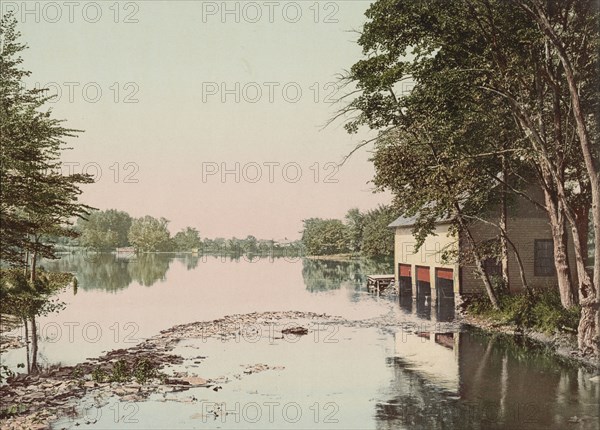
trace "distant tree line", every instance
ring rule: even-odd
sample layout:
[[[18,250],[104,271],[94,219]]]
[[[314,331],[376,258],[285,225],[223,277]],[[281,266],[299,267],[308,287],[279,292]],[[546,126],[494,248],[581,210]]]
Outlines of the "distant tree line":
[[[250,235],[243,239],[233,237],[228,239],[220,237],[214,238],[201,238],[199,231],[195,228],[188,226],[171,237],[168,227],[169,221],[164,218],[155,218],[149,215],[139,218],[133,218],[126,212],[113,209],[101,211],[95,211],[85,218],[79,218],[77,225],[77,229],[80,235],[78,241],[71,244],[77,244],[93,251],[102,252],[112,251],[120,247],[133,247],[138,252],[186,252],[195,251],[203,253],[238,254],[252,254],[277,253],[288,247],[300,247],[300,242],[286,242],[282,243],[271,239],[258,239],[254,236]]]
[[[302,243],[308,255],[328,255],[352,253],[371,258],[391,256],[394,250],[394,231],[387,226],[397,217],[391,207],[382,205],[372,210],[362,212],[357,208],[350,209],[345,216],[344,220],[333,219],[310,218],[303,221]]]

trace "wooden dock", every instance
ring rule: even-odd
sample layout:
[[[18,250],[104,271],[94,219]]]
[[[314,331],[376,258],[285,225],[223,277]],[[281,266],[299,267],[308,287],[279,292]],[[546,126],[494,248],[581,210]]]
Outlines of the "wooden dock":
[[[376,292],[379,296],[379,293],[387,288],[391,285],[394,286],[395,284],[395,277],[392,273],[391,275],[386,274],[384,275],[367,275],[367,289],[372,292]]]

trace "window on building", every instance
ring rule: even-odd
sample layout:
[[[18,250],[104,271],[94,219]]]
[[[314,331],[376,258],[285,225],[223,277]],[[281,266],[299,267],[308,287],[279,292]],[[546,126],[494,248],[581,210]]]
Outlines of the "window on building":
[[[554,276],[555,274],[553,243],[552,239],[537,239],[534,243],[534,276]]]

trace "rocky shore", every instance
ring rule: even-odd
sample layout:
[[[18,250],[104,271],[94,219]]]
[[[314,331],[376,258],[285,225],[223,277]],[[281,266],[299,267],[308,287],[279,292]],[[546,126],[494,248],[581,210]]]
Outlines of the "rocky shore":
[[[183,339],[233,339],[240,334],[240,330],[260,331],[261,327],[278,328],[273,334],[275,339],[282,339],[286,336],[300,336],[308,334],[308,328],[314,323],[322,324],[338,322],[343,320],[322,314],[289,311],[234,315],[211,321],[186,324],[173,327],[162,332],[131,348],[111,351],[102,356],[74,366],[63,366],[48,369],[37,375],[19,374],[7,379],[7,384],[0,388],[0,430],[30,429],[34,430],[49,429],[51,423],[65,417],[88,424],[93,423],[88,417],[81,417],[81,402],[86,399],[98,408],[106,405],[111,397],[116,396],[122,401],[137,402],[157,393],[167,397],[168,393],[176,393],[196,387],[203,387],[217,391],[228,379],[224,377],[209,379],[193,373],[173,370],[187,360],[199,365],[205,357],[199,355],[188,359],[171,352]],[[282,367],[261,363],[246,365],[240,373],[232,376],[238,379],[250,374],[271,370],[280,370]]]
[[[224,341],[268,335],[270,341],[309,335],[320,328],[333,325],[366,328],[376,328],[392,333],[400,329],[411,332],[435,331],[440,332],[461,331],[461,325],[469,325],[493,333],[501,333],[511,336],[527,336],[562,357],[598,371],[598,363],[591,358],[578,356],[573,338],[568,336],[549,336],[531,332],[522,332],[515,327],[497,324],[465,315],[452,323],[418,322],[398,319],[398,315],[391,310],[388,314],[365,320],[349,320],[324,314],[288,311],[231,315],[220,319],[174,326],[128,349],[118,349],[76,365],[52,367],[36,375],[19,374],[8,379],[6,384],[0,387],[0,430],[49,429],[51,424],[69,422],[75,426],[95,423],[94,417],[84,411],[91,406],[97,410],[113,401],[140,402],[154,396],[162,401],[192,402],[196,400],[193,395],[184,395],[185,391],[196,388],[218,391],[233,378],[241,379],[254,373],[284,370],[278,363],[248,363],[228,375],[206,375],[199,372],[206,357],[202,355],[202,346],[197,340],[215,339]],[[192,342],[192,354],[184,353],[185,357],[179,354],[183,350],[190,351],[188,340]]]

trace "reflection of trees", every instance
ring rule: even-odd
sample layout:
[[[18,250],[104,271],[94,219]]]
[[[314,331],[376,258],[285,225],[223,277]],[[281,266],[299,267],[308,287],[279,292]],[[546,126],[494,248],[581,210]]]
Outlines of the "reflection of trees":
[[[164,279],[173,256],[162,254],[144,254],[130,258],[119,258],[113,254],[87,253],[89,254],[72,254],[57,260],[43,262],[43,266],[49,270],[75,273],[78,281],[78,287],[84,290],[91,290],[98,289],[110,291],[114,291],[127,288],[133,280],[145,286],[152,286],[156,281]],[[197,266],[199,257],[186,256],[185,262],[188,270]]]
[[[387,391],[387,399],[376,403],[375,414],[378,429],[414,428],[419,429],[488,428],[503,429],[526,428],[536,429],[567,428],[571,416],[590,417],[597,416],[597,406],[600,394],[581,377],[581,371],[575,366],[570,366],[549,355],[542,349],[532,348],[532,345],[521,345],[510,338],[502,336],[490,336],[478,331],[459,334],[457,371],[459,376],[459,393],[444,391],[424,374],[415,369],[415,365],[398,356],[386,359],[394,371],[394,377]],[[447,344],[442,336],[437,344]]]
[[[115,255],[111,254],[87,253],[89,254],[73,254],[65,256],[58,260],[46,262],[43,265],[49,270],[75,273],[78,281],[78,287],[84,290],[88,290],[99,289],[113,291],[125,288],[131,283],[132,279],[128,271],[128,264],[127,260],[117,259]]]
[[[198,265],[200,258],[198,255],[188,254],[186,254],[182,256],[178,256],[178,258],[185,266],[187,270],[191,270],[196,268]]]
[[[303,263],[302,273],[304,282],[308,291],[325,291],[339,289],[343,283],[349,283],[357,286],[366,285],[366,275],[370,274],[385,273],[389,273],[392,271],[390,263],[386,261],[367,260],[351,261],[317,260],[315,259],[303,259]]]
[[[160,254],[142,254],[128,263],[128,271],[133,280],[145,286],[152,286],[157,280],[164,280],[166,273],[169,268],[170,263],[173,257],[168,255]]]

